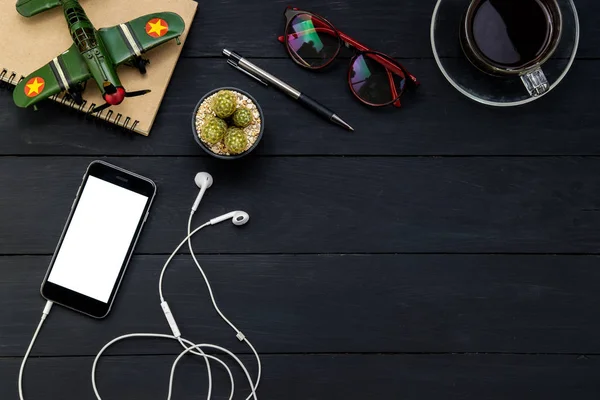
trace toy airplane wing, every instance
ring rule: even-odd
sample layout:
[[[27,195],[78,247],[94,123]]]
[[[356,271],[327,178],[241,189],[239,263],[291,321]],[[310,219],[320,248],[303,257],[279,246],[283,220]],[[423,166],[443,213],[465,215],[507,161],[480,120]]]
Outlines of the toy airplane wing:
[[[47,64],[20,81],[13,93],[13,98],[16,105],[25,108],[33,105],[58,93],[72,89],[91,78],[91,74],[76,46],[74,44],[70,49],[60,55]]]
[[[61,5],[62,0],[18,0],[16,6],[17,10],[22,16],[29,17],[33,16],[45,11]]]
[[[169,12],[163,12],[143,16],[123,24],[108,28],[99,29],[98,32],[102,39],[115,65],[120,65],[127,62],[160,45],[177,38],[185,31],[185,23],[181,17],[177,14]]]

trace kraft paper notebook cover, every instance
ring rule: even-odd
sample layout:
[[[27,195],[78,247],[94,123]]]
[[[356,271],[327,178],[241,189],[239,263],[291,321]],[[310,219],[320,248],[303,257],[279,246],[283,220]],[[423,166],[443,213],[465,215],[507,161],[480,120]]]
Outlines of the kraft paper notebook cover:
[[[138,69],[123,65],[116,70],[127,91],[150,89],[152,92],[144,96],[128,98],[120,105],[111,107],[94,116],[147,136],[150,131],[181,52],[195,14],[198,2],[190,0],[80,0],[81,4],[96,29],[114,26],[154,12],[170,11],[179,14],[185,22],[187,28],[180,38],[183,45],[178,46],[175,39],[142,55],[150,60],[147,75],[141,75]],[[21,16],[16,9],[16,0],[0,0],[0,26],[3,32],[3,38],[0,42],[0,80],[15,85],[21,79],[49,62],[72,46],[73,41],[69,33],[62,6],[28,18]],[[105,103],[94,81],[90,80],[83,94],[86,104],[82,107],[59,95],[51,99],[84,112],[89,111],[92,104],[101,105]]]

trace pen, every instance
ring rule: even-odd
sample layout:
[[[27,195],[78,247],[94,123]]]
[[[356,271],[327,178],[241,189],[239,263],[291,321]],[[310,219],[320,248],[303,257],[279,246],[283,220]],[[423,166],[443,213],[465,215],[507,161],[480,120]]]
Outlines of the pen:
[[[307,108],[320,115],[326,119],[343,127],[351,131],[355,131],[352,127],[344,121],[332,111],[312,98],[294,88],[245,59],[237,53],[224,49],[223,53],[228,59],[228,64],[262,83],[266,86],[270,84],[282,91],[300,103]]]

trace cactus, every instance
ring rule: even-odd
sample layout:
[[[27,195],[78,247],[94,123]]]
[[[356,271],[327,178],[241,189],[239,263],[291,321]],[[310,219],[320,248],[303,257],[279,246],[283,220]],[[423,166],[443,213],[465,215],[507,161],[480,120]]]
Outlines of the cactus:
[[[236,111],[237,105],[237,96],[233,92],[224,90],[218,93],[214,100],[213,105],[213,110],[218,117],[223,119],[228,118]]]
[[[226,133],[228,128],[227,123],[221,119],[217,117],[211,117],[205,124],[201,131],[201,136],[203,140],[212,145],[217,143],[222,140]]]
[[[250,125],[253,121],[253,117],[252,113],[249,109],[245,108],[241,108],[239,109],[234,112],[232,119],[233,122],[237,127],[244,128]]]
[[[242,129],[234,127],[229,128],[225,136],[224,143],[228,151],[232,154],[238,154],[242,153],[246,150],[247,142],[248,144],[246,135]]]

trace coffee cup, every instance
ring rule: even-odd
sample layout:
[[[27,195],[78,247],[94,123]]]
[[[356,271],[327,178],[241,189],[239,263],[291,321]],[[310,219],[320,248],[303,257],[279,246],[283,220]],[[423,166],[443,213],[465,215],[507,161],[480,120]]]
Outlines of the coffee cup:
[[[530,96],[539,96],[548,91],[550,85],[542,70],[543,65],[553,54],[559,45],[563,24],[563,19],[557,0],[472,0],[463,18],[460,31],[460,42],[467,59],[478,69],[488,74],[496,76],[520,76]]]

